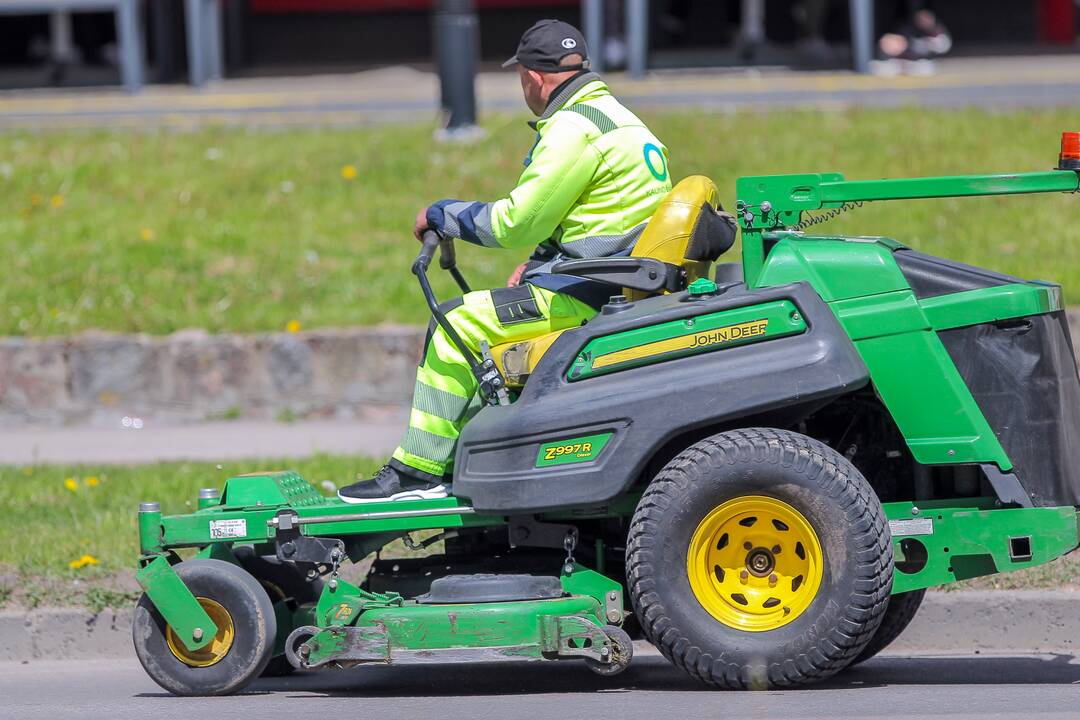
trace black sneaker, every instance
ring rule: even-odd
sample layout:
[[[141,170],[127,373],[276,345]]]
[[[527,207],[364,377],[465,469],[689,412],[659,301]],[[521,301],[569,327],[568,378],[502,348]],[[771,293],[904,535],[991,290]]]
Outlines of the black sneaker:
[[[435,499],[448,497],[448,490],[446,484],[435,477],[415,470],[417,475],[424,475],[424,478],[417,477],[402,470],[404,466],[392,461],[380,469],[371,480],[359,481],[338,490],[338,497],[344,502],[352,504],[406,500]]]

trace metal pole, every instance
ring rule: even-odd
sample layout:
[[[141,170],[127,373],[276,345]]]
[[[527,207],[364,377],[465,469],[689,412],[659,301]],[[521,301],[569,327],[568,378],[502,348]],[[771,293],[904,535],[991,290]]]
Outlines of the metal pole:
[[[647,67],[648,43],[648,25],[649,7],[648,0],[627,0],[627,7],[626,30],[628,46],[628,71],[631,78],[638,79],[644,77]]]
[[[748,46],[756,46],[762,44],[765,39],[765,4],[763,0],[744,0],[741,4],[741,41]]]
[[[190,84],[197,87],[203,86],[207,80],[206,59],[203,42],[203,35],[204,31],[202,5],[205,0],[185,0],[185,18],[186,24],[189,77]]]
[[[141,89],[143,82],[144,53],[143,46],[143,37],[140,32],[139,3],[135,0],[123,0],[116,8],[116,25],[120,59],[122,81],[128,92],[135,93]]]
[[[460,139],[473,136],[477,133],[476,123],[477,117],[475,89],[475,76],[479,53],[478,21],[472,0],[440,0],[434,19],[434,44],[440,82],[441,104],[446,120],[445,131],[441,134],[448,139]]]
[[[874,18],[873,0],[850,0],[851,36],[852,53],[854,70],[859,73],[868,73],[872,55]]]
[[[221,80],[224,76],[223,31],[222,22],[222,8],[219,0],[204,0],[202,8],[204,13],[203,24],[205,35],[203,44],[207,57],[208,78],[212,80]]]
[[[58,64],[68,64],[74,62],[74,57],[72,37],[72,21],[70,12],[62,10],[52,11],[49,17],[51,48],[51,60]]]
[[[582,0],[582,25],[590,58],[591,69],[596,72],[602,72],[604,68],[603,58],[604,54],[604,0]]]

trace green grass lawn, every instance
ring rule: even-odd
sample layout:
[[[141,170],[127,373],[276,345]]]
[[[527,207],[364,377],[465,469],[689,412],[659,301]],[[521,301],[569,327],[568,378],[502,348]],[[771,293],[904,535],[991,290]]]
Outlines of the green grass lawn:
[[[108,606],[125,606],[137,599],[139,591],[133,577],[138,553],[136,519],[140,501],[159,500],[166,515],[193,511],[199,487],[220,487],[229,476],[257,469],[294,468],[317,486],[328,481],[338,486],[351,482],[358,472],[369,478],[378,463],[368,458],[323,456],[299,461],[242,462],[219,465],[200,463],[171,463],[142,467],[40,466],[21,468],[0,465],[0,516],[7,520],[0,525],[0,609],[44,605],[84,605],[95,610]],[[996,575],[946,587],[950,589],[1027,588],[1080,588],[1080,552],[1049,564],[1016,573]],[[397,540],[389,554],[411,555]]]
[[[522,116],[487,116],[487,140],[472,146],[433,144],[429,125],[385,126],[339,130],[246,131],[5,133],[0,139],[0,250],[8,259],[8,271],[0,287],[0,335],[59,335],[89,329],[166,333],[188,326],[216,331],[276,331],[294,322],[303,328],[395,322],[423,323],[427,315],[407,266],[417,248],[409,231],[418,207],[440,197],[494,199],[513,186],[532,138]],[[1054,165],[1061,130],[1076,129],[1077,109],[1003,112],[908,109],[718,114],[698,112],[642,114],[671,150],[673,177],[703,172],[718,181],[726,205],[733,205],[734,180],[738,175],[837,170],[852,178],[1038,170]],[[829,231],[889,235],[920,249],[1024,276],[1062,281],[1070,301],[1080,302],[1080,196],[930,201],[871,205],[822,227]],[[463,248],[461,261],[475,287],[497,286],[528,251],[488,251]]]
[[[317,486],[328,481],[339,487],[354,480],[358,472],[369,478],[379,463],[367,458],[319,456],[303,460],[266,462],[250,461],[219,465],[203,463],[170,463],[139,467],[45,466],[23,467],[0,466],[0,515],[8,520],[0,525],[0,605],[24,606],[85,604],[91,607],[128,604],[138,595],[133,577],[138,555],[137,508],[141,501],[159,501],[165,514],[193,512],[200,487],[221,487],[227,477],[257,469],[295,469]]]

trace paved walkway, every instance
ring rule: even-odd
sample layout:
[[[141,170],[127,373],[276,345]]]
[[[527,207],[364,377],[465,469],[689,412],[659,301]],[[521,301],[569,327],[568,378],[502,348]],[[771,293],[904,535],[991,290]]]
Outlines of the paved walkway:
[[[207,123],[251,126],[350,125],[407,120],[432,120],[438,116],[438,81],[434,74],[405,67],[394,67],[360,73],[306,77],[225,80],[200,91],[184,86],[152,86],[136,97],[114,90],[45,90],[0,92],[0,128],[13,128],[163,126],[185,128]],[[798,72],[776,69],[719,69],[711,71],[657,71],[638,82],[617,73],[608,77],[615,91],[634,108],[764,109],[782,107],[894,106],[908,104],[935,106],[1058,106],[1080,104],[1080,56],[1074,55],[997,58],[959,58],[940,61],[938,74],[928,77],[905,76],[893,78],[855,75],[849,72]],[[476,82],[481,112],[524,110],[515,73],[482,73]]]
[[[291,423],[237,421],[167,426],[148,425],[139,430],[116,428],[6,429],[0,432],[0,464],[137,464],[176,460],[221,461],[247,459],[299,458],[319,453],[362,455],[383,458],[391,453],[400,439],[406,423],[405,411],[396,411],[373,421],[303,421]]]

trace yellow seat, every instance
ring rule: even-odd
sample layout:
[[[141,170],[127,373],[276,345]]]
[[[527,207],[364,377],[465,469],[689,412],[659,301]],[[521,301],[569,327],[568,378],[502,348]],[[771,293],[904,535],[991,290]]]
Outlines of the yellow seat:
[[[681,268],[687,284],[701,277],[708,277],[712,263],[734,243],[735,225],[732,218],[721,210],[718,191],[713,181],[703,176],[698,175],[688,177],[679,182],[662,201],[634,246],[631,256],[652,258]],[[495,346],[491,350],[493,359],[511,388],[522,386],[544,354],[564,330],[559,330],[529,340]],[[625,287],[622,292],[633,302],[651,294]]]

